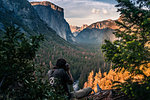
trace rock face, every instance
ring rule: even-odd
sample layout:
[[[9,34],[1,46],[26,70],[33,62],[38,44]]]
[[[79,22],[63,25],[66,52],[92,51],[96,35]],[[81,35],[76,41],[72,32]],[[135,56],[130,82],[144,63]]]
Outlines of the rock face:
[[[47,1],[42,1],[44,2],[31,2],[31,5],[35,6],[36,5],[40,5],[49,6],[54,10],[61,12],[65,11],[63,10],[64,9],[52,3]]]
[[[59,7],[52,3],[50,2],[44,1],[42,2],[31,2],[31,4],[37,12],[41,19],[50,27],[55,30],[58,35],[68,41],[73,41],[73,36],[70,29],[69,25],[64,18],[64,12],[63,8]]]
[[[46,23],[40,19],[40,18],[34,9],[31,5],[27,0],[0,0],[0,18],[1,28],[5,25],[15,25],[20,27],[22,31],[29,35],[32,34],[32,35],[41,34],[49,35],[51,37],[53,35],[55,35],[55,31],[48,27]]]
[[[80,27],[76,26],[70,25],[71,32],[72,32],[74,36],[78,36],[77,35],[80,31]]]
[[[93,28],[100,29],[110,28],[111,29],[117,29],[118,27],[115,22],[115,20],[107,19],[109,20],[106,20],[94,23],[87,27],[91,29]]]
[[[84,25],[80,27],[71,25],[70,26],[71,31],[75,37],[77,36],[79,32],[80,32],[84,29],[88,27],[88,25],[86,24],[82,24]]]
[[[104,43],[105,38],[106,39],[112,41],[114,41],[116,39],[114,34],[113,33],[114,29],[117,29],[118,27],[115,22],[116,21],[112,20],[108,19],[110,20],[106,20],[99,22],[94,23],[90,25],[79,33],[78,34],[76,37],[76,41],[77,43],[86,44],[100,44]]]
[[[130,98],[119,90],[115,89],[117,90],[113,89],[111,90],[103,90],[100,92],[95,93],[97,94],[93,94],[85,98],[86,99],[99,100],[116,100],[114,99],[121,100],[132,100]]]

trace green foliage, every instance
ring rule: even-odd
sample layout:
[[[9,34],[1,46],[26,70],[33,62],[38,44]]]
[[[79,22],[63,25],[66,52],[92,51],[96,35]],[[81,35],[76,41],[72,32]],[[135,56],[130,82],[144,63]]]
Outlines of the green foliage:
[[[25,99],[36,100],[55,100],[58,98],[62,98],[62,100],[66,100],[66,97],[61,95],[57,94],[57,90],[53,91],[54,89],[50,86],[47,78],[45,78],[47,71],[44,66],[35,65],[33,60],[36,56],[36,52],[40,46],[39,42],[44,39],[42,35],[38,36],[31,36],[30,38],[26,38],[24,34],[20,32],[19,28],[16,28],[12,26],[11,27],[7,27],[3,32],[3,36],[0,41],[0,99],[15,100],[21,100]]]
[[[148,100],[148,94],[150,91],[149,89],[147,89],[145,88],[150,86],[149,81],[149,77],[148,77],[141,71],[140,70],[140,66],[144,64],[146,64],[150,62],[150,49],[147,44],[150,42],[150,20],[149,22],[150,15],[150,11],[149,0],[116,0],[118,1],[118,5],[115,6],[118,7],[118,11],[120,12],[121,16],[120,20],[115,22],[119,25],[120,28],[115,31],[114,33],[118,40],[117,40],[112,43],[111,42],[106,40],[104,46],[103,44],[102,49],[105,54],[106,60],[113,63],[113,68],[118,68],[123,67],[129,71],[133,76],[137,74],[143,74],[144,76],[143,84],[134,83],[134,82],[130,80],[130,82],[123,83],[121,86],[123,91],[129,96],[137,100],[141,100],[141,97],[139,96],[143,95],[144,96],[144,100]]]
[[[126,80],[126,82],[124,83],[120,83],[120,84],[115,86],[115,87],[120,88],[121,88],[121,92],[122,90],[128,97],[133,99],[136,100],[149,100],[150,96],[149,93],[150,95],[150,77],[148,80],[141,84],[140,84],[137,82],[132,82],[132,80],[130,79]]]
[[[58,43],[58,39],[54,39],[56,40],[46,40],[41,44],[41,48],[39,50],[37,54],[38,55],[35,60],[37,64],[38,62],[39,64],[52,67],[55,66],[57,59],[61,58],[65,58],[68,63],[69,63],[71,68],[71,72],[73,76],[74,80],[79,80],[79,84],[80,88],[82,88],[88,76],[88,74],[91,70],[95,70],[93,71],[96,72],[100,69],[98,68],[101,67],[102,72],[110,70],[109,69],[109,64],[104,64],[104,59],[103,61],[102,55],[99,50],[99,47],[93,49],[92,47],[90,47],[88,48],[83,47],[74,45],[72,46],[68,43],[62,41]],[[91,48],[92,48],[92,52],[91,49]]]
[[[47,76],[47,71],[48,73],[49,68],[45,67],[47,66],[36,65],[34,73],[35,81],[34,80],[34,85],[31,85],[31,82],[30,84],[30,88],[32,92],[33,93],[30,93],[32,97],[30,97],[30,99],[32,98],[33,100],[37,99],[38,100],[64,100],[68,99],[68,97],[65,93],[64,90],[63,90],[61,85],[57,84],[57,87],[53,88],[55,87],[53,87],[49,84],[49,80]]]
[[[131,98],[134,98],[136,100],[149,100],[150,96],[149,93],[150,95],[150,88],[149,90],[150,84],[150,80],[147,80],[147,82],[142,84],[140,84],[137,82],[133,82],[130,80],[127,81],[127,82],[123,84],[123,82],[120,86],[121,88],[122,86],[121,91],[125,91],[123,92]]]

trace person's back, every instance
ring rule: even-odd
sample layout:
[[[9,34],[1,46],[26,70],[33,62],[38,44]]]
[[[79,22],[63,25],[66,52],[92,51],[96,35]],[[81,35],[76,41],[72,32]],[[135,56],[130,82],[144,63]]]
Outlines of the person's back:
[[[59,83],[60,84],[57,84],[62,86],[62,90],[60,91],[64,91],[64,95],[66,92],[69,97],[70,95],[70,91],[69,93],[68,85],[72,85],[73,83],[73,79],[69,69],[69,67],[65,60],[63,59],[58,59],[56,63],[56,66],[52,69],[48,71],[48,75],[49,79],[51,85],[54,85],[55,84],[55,80],[58,79]]]
[[[63,94],[67,94],[68,95],[68,99],[72,98],[76,98],[79,99],[84,97],[88,95],[92,92],[92,89],[90,87],[77,91],[70,92],[68,88],[68,85],[72,85],[73,83],[73,78],[70,72],[70,68],[69,66],[64,59],[58,59],[56,63],[56,66],[52,69],[48,71],[48,75],[50,84],[56,89],[60,89],[57,87],[62,86],[62,89],[59,91],[64,91]],[[57,84],[55,84],[55,83],[57,79],[59,83]]]
[[[48,72],[50,84],[53,85],[54,83],[54,78],[57,78],[60,84],[58,85],[61,85],[63,89],[66,93],[69,93],[69,90],[67,85],[72,85],[73,83],[73,82],[69,76],[64,69],[61,69],[55,68],[53,69]]]

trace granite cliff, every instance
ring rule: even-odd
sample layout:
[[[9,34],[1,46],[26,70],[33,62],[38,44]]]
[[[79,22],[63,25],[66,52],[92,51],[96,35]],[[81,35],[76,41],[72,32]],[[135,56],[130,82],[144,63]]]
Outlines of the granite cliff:
[[[99,29],[103,29],[107,28],[112,29],[117,29],[118,27],[115,22],[115,20],[107,19],[109,20],[106,20],[94,23],[88,26],[88,28],[93,29],[94,28]]]
[[[55,31],[48,27],[46,23],[40,19],[40,18],[34,9],[31,5],[27,0],[0,0],[0,26],[1,26],[0,28],[4,27],[2,26],[7,26],[12,25],[19,26],[23,32],[29,35],[43,34],[48,35],[51,37],[51,36],[55,35]]]
[[[64,11],[64,9],[50,2],[46,1],[41,1],[43,2],[30,2],[32,6],[38,5],[49,6],[54,10],[58,11],[63,13]]]
[[[38,14],[35,10],[33,6],[26,0],[0,0],[0,29],[1,30],[3,30],[4,26],[8,26],[12,25],[20,27],[20,30],[28,36],[33,35],[43,34],[45,36],[45,40],[42,45],[42,48],[46,48],[41,50],[44,50],[41,52],[45,52],[45,50],[53,48],[53,45],[57,45],[60,49],[61,46],[68,47],[74,47],[73,45],[66,41],[57,34],[56,33],[53,29],[48,26],[46,22],[41,19]],[[0,31],[0,38],[3,33]]]
[[[70,29],[69,25],[64,18],[64,12],[63,8],[59,7],[56,5],[50,2],[46,1],[41,1],[43,2],[31,2],[31,4],[37,12],[40,17],[48,26],[49,27],[50,27],[55,30],[58,35],[64,39],[68,41],[73,41],[73,36]]]

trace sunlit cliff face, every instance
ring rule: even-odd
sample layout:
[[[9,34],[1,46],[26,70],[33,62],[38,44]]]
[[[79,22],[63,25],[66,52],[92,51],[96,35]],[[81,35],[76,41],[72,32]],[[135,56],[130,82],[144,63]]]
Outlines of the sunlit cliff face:
[[[107,19],[109,20],[106,20],[99,22],[94,23],[87,27],[91,29],[93,28],[102,29],[108,28],[113,29],[118,29],[118,27],[116,23],[115,24],[115,20]]]
[[[60,7],[50,2],[46,1],[43,1],[39,2],[31,2],[31,5],[35,6],[33,5],[38,5],[51,6],[52,9],[55,10],[62,12],[64,12],[63,8]]]
[[[71,28],[72,33],[77,32],[79,32],[88,27],[88,25],[87,24],[83,24],[81,27],[70,25],[70,30]]]
[[[64,18],[64,9],[50,2],[46,1],[41,1],[37,2],[30,2],[31,4],[34,8],[38,14],[39,16],[48,26],[49,27],[56,31],[57,34],[64,39],[68,41],[72,41],[73,40],[73,36],[70,30],[69,24],[67,22]]]

